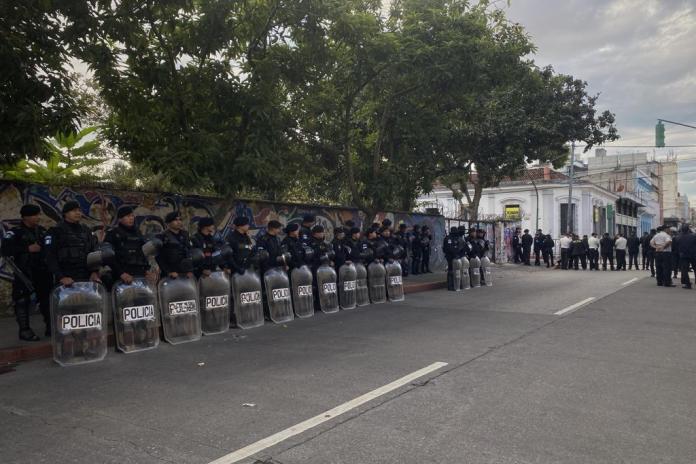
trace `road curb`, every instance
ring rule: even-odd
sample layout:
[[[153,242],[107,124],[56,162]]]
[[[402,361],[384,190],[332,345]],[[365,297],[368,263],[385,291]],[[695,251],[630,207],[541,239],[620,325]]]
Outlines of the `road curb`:
[[[51,344],[44,341],[31,345],[3,348],[0,349],[0,365],[11,364],[49,358],[52,358],[52,351]],[[409,283],[404,286],[404,293],[409,294],[429,291],[441,289],[446,287],[446,282],[442,281],[440,282]],[[113,336],[109,336],[109,346],[114,346],[114,341]]]

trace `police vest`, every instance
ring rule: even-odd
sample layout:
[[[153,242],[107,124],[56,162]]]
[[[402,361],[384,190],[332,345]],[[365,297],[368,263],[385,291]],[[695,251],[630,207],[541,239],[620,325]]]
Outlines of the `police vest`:
[[[168,230],[163,234],[163,241],[162,254],[165,255],[169,262],[173,262],[175,258],[184,259],[188,257],[188,244],[182,241],[188,238],[182,235],[181,239],[175,235],[172,231]]]
[[[142,247],[145,242],[144,238],[137,233],[131,233],[118,227],[113,232],[119,244],[119,245],[115,251],[118,262],[125,267],[148,267],[148,262],[142,251]]]
[[[59,265],[67,269],[84,268],[86,265],[86,259],[91,247],[92,241],[92,237],[91,233],[87,227],[81,224],[79,228],[69,226],[66,222],[61,222],[58,226],[61,233],[55,246]]]

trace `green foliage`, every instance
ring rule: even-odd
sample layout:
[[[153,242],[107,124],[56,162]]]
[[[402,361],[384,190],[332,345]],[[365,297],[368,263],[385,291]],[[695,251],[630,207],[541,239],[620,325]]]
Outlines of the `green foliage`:
[[[47,161],[20,160],[13,166],[3,171],[3,178],[7,179],[56,185],[65,185],[90,182],[96,179],[92,171],[103,163],[105,159],[92,156],[100,147],[100,141],[97,137],[90,140],[84,139],[90,134],[94,133],[98,128],[93,126],[85,128],[78,132],[58,133],[53,137],[43,141],[47,154]]]
[[[43,139],[57,131],[67,131],[75,128],[77,115],[74,101],[70,93],[71,81],[67,68],[68,54],[60,24],[60,12],[56,2],[40,0],[0,1],[0,61],[3,67],[0,77],[0,163],[8,165],[22,158],[36,159],[45,156]]]

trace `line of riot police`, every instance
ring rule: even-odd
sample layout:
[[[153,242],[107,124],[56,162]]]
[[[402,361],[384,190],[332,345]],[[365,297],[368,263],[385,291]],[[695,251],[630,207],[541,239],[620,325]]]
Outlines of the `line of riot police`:
[[[107,354],[109,307],[112,306],[116,345],[121,352],[130,353],[158,347],[161,327],[165,341],[175,344],[197,340],[202,336],[225,332],[232,324],[243,329],[261,326],[265,319],[278,323],[313,316],[315,309],[328,313],[374,303],[404,300],[401,262],[407,258],[402,236],[392,236],[390,226],[368,229],[365,238],[351,222],[336,229],[332,243],[325,242],[323,227],[310,215],[304,216],[302,227],[290,223],[285,229],[285,239],[280,240],[282,224],[270,220],[265,234],[258,237],[255,246],[249,234],[249,218],[235,217],[234,228],[225,241],[216,234],[212,218],[199,219],[197,232],[190,238],[177,211],[165,216],[166,229],[156,237],[147,240],[136,226],[133,207],[122,207],[117,211],[118,224],[108,231],[101,245],[83,222],[79,203],[69,201],[63,207],[63,220],[47,232],[38,226],[40,210],[31,204],[22,209],[23,224],[8,233],[3,241],[3,253],[16,268],[13,295],[22,340],[39,340],[29,325],[30,297],[35,293],[46,323],[46,335],[51,334],[55,361],[64,366],[102,360]]]
[[[489,256],[490,246],[489,242],[485,237],[485,230],[469,228],[468,235],[465,226],[451,227],[450,233],[444,238],[443,249],[447,262],[447,290],[452,291],[457,291],[484,286],[492,286],[493,281],[491,262]]]

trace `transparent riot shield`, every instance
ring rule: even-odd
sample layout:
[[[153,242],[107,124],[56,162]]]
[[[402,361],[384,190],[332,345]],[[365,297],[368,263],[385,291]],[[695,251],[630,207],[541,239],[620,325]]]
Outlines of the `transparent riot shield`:
[[[346,263],[340,267],[338,274],[338,290],[340,307],[345,310],[356,308],[357,276],[356,266],[351,263]]]
[[[201,324],[197,284],[195,278],[179,276],[175,279],[167,277],[161,280],[159,284],[159,294],[162,325],[165,340],[171,344],[177,344],[199,340],[201,336]]]
[[[282,323],[290,321],[294,319],[290,282],[286,272],[281,267],[276,267],[268,270],[264,275],[264,281],[266,294],[266,298],[269,316],[272,321],[276,323]]]
[[[292,294],[293,306],[296,316],[300,318],[307,318],[314,315],[314,303],[312,287],[313,283],[313,277],[310,268],[305,264],[300,267],[292,270],[291,274]]]
[[[316,270],[316,279],[318,295],[319,309],[325,313],[334,313],[339,311],[338,295],[337,290],[337,276],[335,270],[327,264],[323,264]]]
[[[485,280],[485,286],[493,286],[492,271],[492,265],[489,258],[485,255],[481,260],[481,268],[483,276]]]
[[[470,265],[468,258],[465,256],[460,258],[461,266],[461,289],[466,290],[471,289],[470,280],[470,275],[469,271]]]
[[[481,261],[479,257],[475,257],[470,260],[469,272],[470,270],[470,285],[475,288],[480,286],[480,273]]]
[[[452,258],[451,263],[449,266],[447,276],[447,287],[448,291],[461,291],[461,260],[457,258]]]
[[[230,311],[230,280],[227,274],[223,271],[214,271],[208,276],[201,276],[198,283],[199,298],[201,311],[201,327],[203,334],[208,335],[223,333],[229,331]]]
[[[258,327],[264,324],[264,319],[262,298],[261,283],[258,274],[254,271],[248,269],[242,274],[234,273],[232,279],[232,291],[234,303],[234,318],[236,326],[243,329],[249,329]]]
[[[356,273],[356,304],[358,307],[365,306],[370,304],[369,292],[367,280],[367,270],[363,263],[355,263]]]
[[[402,277],[402,269],[400,263],[397,261],[390,261],[385,266],[386,275],[387,295],[390,301],[396,302],[404,300],[404,293]]]
[[[386,272],[383,264],[377,261],[374,261],[368,265],[368,284],[370,299],[373,304],[384,303],[386,300]]]
[[[102,360],[106,356],[108,348],[108,333],[107,302],[105,289],[101,284],[92,282],[75,282],[70,287],[58,286],[51,293],[52,342],[53,354],[53,359],[62,366],[66,366],[93,362]]]
[[[156,348],[159,344],[159,311],[156,292],[151,284],[144,278],[134,278],[130,284],[119,281],[112,287],[112,293],[115,335],[117,348],[124,353],[129,353]]]

